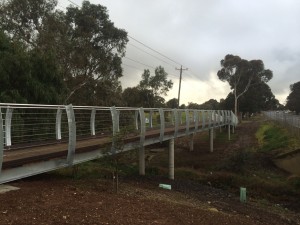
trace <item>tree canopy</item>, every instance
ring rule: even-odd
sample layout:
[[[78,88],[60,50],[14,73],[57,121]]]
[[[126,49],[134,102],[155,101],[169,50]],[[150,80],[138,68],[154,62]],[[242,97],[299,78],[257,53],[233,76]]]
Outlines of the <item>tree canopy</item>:
[[[286,105],[286,106],[289,110],[294,111],[298,114],[300,113],[300,81],[295,83],[291,85],[290,86],[290,91],[291,91],[287,98]]]
[[[124,90],[123,95],[123,99],[127,104],[128,106],[145,107],[165,107],[165,99],[160,95],[166,95],[168,91],[172,88],[173,84],[172,80],[167,79],[168,74],[165,71],[163,67],[159,66],[155,70],[154,75],[151,75],[150,70],[145,70],[141,77],[142,77],[141,81],[140,81],[138,86],[132,88],[128,88]]]
[[[57,65],[55,57],[50,52],[46,55],[34,49],[27,51],[23,45],[24,44],[16,41],[12,42],[3,32],[0,32],[0,101],[3,102],[32,103],[57,104],[61,101],[61,97],[66,89],[59,69]]]
[[[238,56],[228,54],[222,59],[220,63],[222,68],[219,70],[217,74],[220,80],[228,82],[230,86],[233,91],[234,98],[235,112],[237,114],[238,103],[238,99],[247,92],[250,87],[255,84],[263,82],[264,83],[268,82],[272,78],[273,74],[271,70],[264,68],[264,64],[262,60],[250,60],[250,61],[243,59]]]
[[[109,18],[107,10],[104,6],[92,4],[88,1],[83,1],[81,8],[71,6],[64,12],[56,9],[57,0],[8,0],[0,4],[0,28],[12,42],[19,42],[28,51],[32,52],[33,56],[42,58],[55,65],[60,74],[61,78],[66,85],[66,91],[60,92],[61,96],[61,103],[88,104],[111,104],[118,103],[121,95],[121,86],[118,80],[122,75],[122,69],[121,65],[122,59],[125,53],[125,48],[128,41],[126,30],[116,28]]]

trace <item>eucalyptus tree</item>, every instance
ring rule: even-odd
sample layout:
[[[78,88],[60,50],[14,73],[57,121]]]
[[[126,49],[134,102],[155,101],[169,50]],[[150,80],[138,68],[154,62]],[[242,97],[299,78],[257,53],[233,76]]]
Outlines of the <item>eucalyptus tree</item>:
[[[144,92],[148,102],[150,108],[151,107],[158,107],[163,105],[165,100],[164,100],[162,96],[166,96],[168,91],[173,87],[173,82],[172,80],[168,80],[168,75],[162,66],[159,66],[155,68],[154,75],[151,75],[150,71],[147,68],[142,75],[142,79],[139,83],[138,88]],[[150,100],[152,99],[153,101]]]
[[[230,86],[233,91],[234,99],[234,111],[237,116],[238,99],[247,92],[250,86],[260,82],[268,82],[272,78],[273,74],[271,70],[264,68],[264,64],[262,60],[250,60],[250,61],[243,59],[238,56],[228,54],[222,59],[220,63],[222,68],[218,72],[217,74],[220,80],[228,82]]]
[[[81,7],[69,6],[65,12],[56,9],[57,4],[57,0],[7,0],[0,3],[0,27],[11,40],[23,43],[27,50],[36,50],[43,55],[49,54],[53,56],[59,68],[62,78],[66,84],[67,90],[62,99],[62,103],[70,103],[85,104],[85,100],[100,102],[109,102],[104,98],[107,94],[120,95],[121,84],[118,80],[122,75],[122,69],[121,65],[125,50],[128,40],[126,31],[115,27],[113,22],[110,20],[106,7],[99,5],[92,4],[84,0]],[[103,94],[103,90],[99,92],[99,86],[103,87],[107,93],[104,95],[97,95],[98,92]],[[116,93],[111,92],[116,89]]]
[[[66,89],[59,69],[57,65],[55,57],[49,52],[46,56],[35,49],[28,51],[22,42],[12,41],[2,32],[0,32],[0,101],[3,102],[32,103],[57,104],[61,101],[61,97]]]
[[[294,111],[298,114],[300,113],[300,81],[295,83],[291,85],[290,86],[290,91],[291,91],[287,98],[286,105],[286,106],[289,110]]]

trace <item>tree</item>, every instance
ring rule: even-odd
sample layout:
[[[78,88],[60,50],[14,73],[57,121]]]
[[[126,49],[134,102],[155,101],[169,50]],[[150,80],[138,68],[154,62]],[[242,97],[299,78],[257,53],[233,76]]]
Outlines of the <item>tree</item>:
[[[4,30],[13,40],[19,41],[24,44],[29,48],[33,48],[37,46],[37,41],[39,37],[45,30],[44,27],[46,19],[47,20],[51,17],[55,10],[57,4],[57,0],[21,0],[23,1],[15,0],[8,0],[3,2],[0,6],[0,15],[1,13],[0,22],[0,29]]]
[[[67,82],[73,83],[73,77],[81,77],[75,84],[70,87],[70,92],[66,99],[66,101],[83,87],[90,84],[91,79],[96,81],[101,80],[101,81],[110,80],[110,81],[117,80],[122,76],[121,58],[124,57],[126,45],[128,40],[126,31],[116,28],[109,18],[106,7],[99,5],[90,4],[88,1],[83,1],[81,9],[74,7],[68,7],[66,14],[66,23],[68,27],[68,39],[72,47],[70,49],[68,56],[68,60],[71,70]]]
[[[275,97],[270,88],[266,83],[262,82],[261,82],[249,87],[249,90],[240,98],[239,107],[239,111],[246,113],[255,113],[263,111],[272,110],[276,110],[280,107],[280,103],[279,102]]]
[[[144,72],[142,75],[142,79],[139,84],[139,87],[142,89],[147,89],[152,91],[155,96],[162,95],[166,95],[169,90],[173,87],[173,83],[172,80],[167,80],[167,75],[168,75],[165,71],[163,67],[159,66],[155,69],[155,74],[152,76],[151,77],[150,72],[147,68],[147,70],[144,70]]]
[[[138,87],[146,96],[147,101],[148,103],[148,107],[162,107],[164,103],[164,99],[160,96],[162,95],[166,95],[169,90],[173,87],[173,83],[172,80],[168,80],[167,78],[168,74],[165,71],[163,67],[159,66],[155,69],[155,74],[151,76],[150,72],[147,68],[142,75],[142,79],[139,84]]]
[[[300,81],[290,85],[290,87],[291,93],[288,95],[287,100],[286,106],[289,110],[294,111],[295,111],[297,115],[300,113]]]
[[[207,101],[200,105],[200,109],[211,110],[218,110],[219,108],[219,104],[220,104],[217,100],[213,99],[211,99]]]
[[[116,87],[116,93],[112,93],[117,96],[121,94],[119,79],[122,75],[121,60],[125,53],[125,48],[128,40],[126,31],[116,28],[113,22],[111,22],[106,8],[100,5],[91,4],[87,1],[83,1],[81,8],[73,7],[69,7],[66,12],[56,10],[57,0],[8,0],[0,4],[0,27],[13,41],[18,40],[26,46],[28,51],[34,49],[46,55],[50,52],[54,57],[59,68],[61,75],[67,86],[67,91],[61,103],[87,104],[85,100],[92,96],[91,102],[109,102],[110,95]],[[99,91],[99,85],[103,85],[100,96],[95,94]]]
[[[27,51],[23,44],[16,41],[12,42],[3,32],[0,32],[0,102],[7,102],[30,103],[58,104],[60,101],[65,89],[64,83],[58,67],[57,67],[54,56],[50,53],[46,55],[35,50]]]
[[[233,90],[234,100],[234,109],[236,116],[237,114],[238,100],[241,96],[247,92],[250,86],[258,82],[268,82],[272,78],[273,74],[271,70],[265,69],[262,60],[253,60],[249,61],[242,59],[238,56],[230,55],[230,54],[225,56],[225,58],[221,60],[221,65],[222,69],[218,71],[217,75],[218,75],[219,79],[223,81],[227,81]]]
[[[170,99],[168,102],[167,100],[166,106],[169,108],[178,108],[178,99],[177,98],[174,98]]]

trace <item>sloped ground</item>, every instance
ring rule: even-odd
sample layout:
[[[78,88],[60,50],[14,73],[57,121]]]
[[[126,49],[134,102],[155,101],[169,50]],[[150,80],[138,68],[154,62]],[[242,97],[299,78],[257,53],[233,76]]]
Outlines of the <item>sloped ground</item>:
[[[225,156],[241,149],[250,147],[256,144],[254,133],[257,129],[258,123],[243,123],[237,130],[238,135],[233,142],[216,142],[214,153],[209,153],[205,135],[195,139],[195,151],[191,153],[186,148],[186,140],[182,140],[178,143],[181,148],[177,149],[176,157],[176,166],[186,166],[186,163],[190,164],[190,168],[196,169],[197,173],[206,178],[202,180],[188,179],[191,173],[186,173],[186,178],[182,177],[171,182],[161,175],[142,177],[131,176],[121,179],[119,186],[119,193],[114,193],[111,179],[97,178],[74,179],[69,176],[58,176],[57,173],[45,174],[10,184],[21,189],[0,195],[0,224],[125,224],[194,224],[213,225],[228,224],[232,225],[249,224],[276,224],[280,225],[287,224],[300,224],[300,215],[294,210],[290,210],[270,202],[262,202],[251,197],[247,203],[239,203],[238,191],[216,189],[215,186],[223,180],[208,179],[212,174],[206,172],[212,167],[219,166],[222,173],[222,163]],[[172,185],[172,191],[157,188],[159,183],[167,183]],[[154,157],[151,167],[161,162],[158,157]],[[180,169],[177,173],[183,175]]]

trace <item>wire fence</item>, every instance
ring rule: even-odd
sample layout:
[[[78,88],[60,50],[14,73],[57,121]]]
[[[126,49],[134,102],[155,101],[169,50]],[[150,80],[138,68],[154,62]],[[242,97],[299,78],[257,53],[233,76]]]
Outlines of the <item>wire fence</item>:
[[[280,125],[284,127],[294,136],[298,138],[300,138],[300,116],[289,113],[288,113],[285,111],[267,111],[269,112],[264,112],[264,115],[280,124]]]

